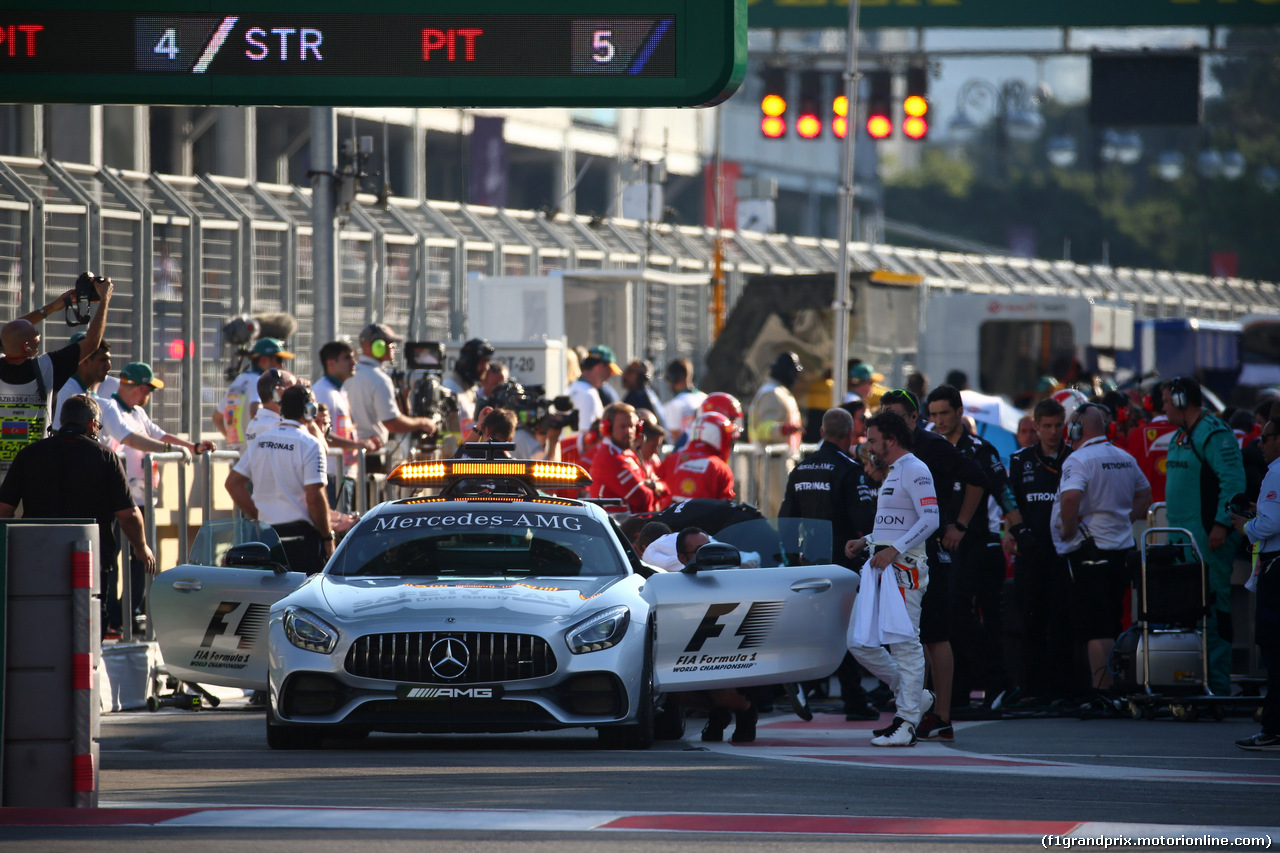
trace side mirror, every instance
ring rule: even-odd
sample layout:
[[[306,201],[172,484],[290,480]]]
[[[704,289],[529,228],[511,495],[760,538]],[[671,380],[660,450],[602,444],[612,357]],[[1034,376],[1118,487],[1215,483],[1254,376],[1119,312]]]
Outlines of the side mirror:
[[[741,556],[739,550],[734,546],[717,542],[709,542],[699,548],[693,561],[681,570],[685,573],[696,573],[700,571],[730,569],[740,568],[741,562]]]
[[[260,542],[247,542],[233,547],[224,554],[221,563],[223,567],[240,567],[253,568],[270,567],[277,574],[285,574],[289,571],[288,567],[275,560],[269,546]]]

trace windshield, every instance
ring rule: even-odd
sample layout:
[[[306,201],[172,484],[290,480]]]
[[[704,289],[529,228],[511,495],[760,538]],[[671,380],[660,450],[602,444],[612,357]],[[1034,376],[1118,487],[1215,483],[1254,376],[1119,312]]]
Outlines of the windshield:
[[[278,536],[271,526],[255,520],[236,518],[211,521],[202,525],[193,543],[187,562],[192,565],[220,566],[227,551],[236,546],[252,542],[262,543],[270,547],[273,560],[287,567],[288,561]]]
[[[771,567],[828,564],[832,562],[832,530],[830,521],[813,519],[785,518],[781,519],[760,519],[732,525],[721,530],[714,535],[714,540],[735,546],[743,553],[744,565],[748,562],[748,553],[759,557],[759,567]]]
[[[348,534],[329,571],[342,576],[451,577],[494,579],[541,577],[616,576],[627,573],[610,531],[590,517],[549,512],[497,511],[445,511],[434,512],[388,513],[366,519]]]

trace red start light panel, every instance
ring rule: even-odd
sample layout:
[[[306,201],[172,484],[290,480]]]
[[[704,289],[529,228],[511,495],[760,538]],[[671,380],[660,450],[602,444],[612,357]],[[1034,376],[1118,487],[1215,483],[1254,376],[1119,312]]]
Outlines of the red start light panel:
[[[776,116],[767,116],[762,119],[761,126],[762,133],[765,137],[772,138],[780,138],[785,135],[786,127],[786,123],[784,119]]]
[[[813,139],[821,136],[822,126],[822,122],[815,114],[802,114],[797,120],[796,126],[797,134],[804,139]]]
[[[893,126],[891,121],[887,116],[876,114],[868,117],[866,126],[868,134],[875,139],[885,139],[892,135]]]

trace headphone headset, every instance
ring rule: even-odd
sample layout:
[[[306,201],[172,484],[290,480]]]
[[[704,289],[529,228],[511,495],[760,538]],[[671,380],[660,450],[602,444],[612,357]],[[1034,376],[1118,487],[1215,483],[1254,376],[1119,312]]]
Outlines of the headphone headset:
[[[305,420],[314,420],[318,413],[318,406],[311,388],[309,385],[304,385],[306,398],[304,402],[304,407],[303,412]]]
[[[303,410],[303,420],[314,420],[318,413],[319,409],[311,387],[307,385],[298,384],[290,387],[293,388],[301,388],[304,395]],[[277,388],[274,391],[274,395],[278,403],[284,392]]]
[[[1105,405],[1089,402],[1082,405],[1076,410],[1070,423],[1067,428],[1067,439],[1073,443],[1080,440],[1083,435],[1082,415],[1089,408],[1099,409],[1103,414],[1104,422],[1109,430],[1111,422],[1111,412]]]
[[[1174,408],[1181,410],[1188,408],[1188,396],[1187,389],[1183,377],[1176,377],[1171,379],[1167,387],[1170,393],[1170,401]]]
[[[370,342],[370,352],[373,357],[380,360],[384,358],[388,353],[388,343],[384,339],[375,339]]]
[[[284,389],[281,388],[282,378],[282,371],[277,368],[271,368],[264,372],[263,376],[270,380],[272,389],[272,402],[279,404]]]

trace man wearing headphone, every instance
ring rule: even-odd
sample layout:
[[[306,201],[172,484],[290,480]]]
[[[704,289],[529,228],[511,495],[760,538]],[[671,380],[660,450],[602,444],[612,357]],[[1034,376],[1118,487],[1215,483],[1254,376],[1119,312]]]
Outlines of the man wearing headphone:
[[[1174,377],[1162,389],[1163,409],[1171,424],[1177,427],[1168,449],[1166,495],[1168,525],[1190,530],[1205,560],[1208,573],[1211,609],[1205,625],[1209,657],[1208,687],[1214,695],[1230,694],[1232,629],[1230,596],[1232,566],[1240,535],[1232,529],[1227,504],[1234,495],[1245,492],[1246,482],[1240,447],[1231,428],[1205,408],[1201,385],[1189,377]]]
[[[297,383],[296,377],[287,371],[272,367],[260,376],[257,383],[257,392],[260,404],[252,419],[245,428],[246,442],[251,442],[261,434],[280,422],[279,403],[283,392]]]
[[[1135,547],[1132,522],[1144,518],[1151,501],[1150,484],[1132,456],[1107,441],[1108,410],[1099,404],[1086,403],[1075,411],[1068,429],[1068,438],[1072,443],[1072,451],[1062,464],[1059,492],[1050,514],[1050,529],[1057,552],[1067,557],[1072,577],[1072,618],[1078,639],[1085,642],[1093,687],[1101,692],[1111,688],[1112,676],[1107,666],[1107,658],[1121,629],[1124,595],[1129,585],[1128,554]]]
[[[314,419],[317,409],[310,387],[295,384],[280,395],[280,422],[250,442],[226,479],[225,486],[234,503],[247,517],[271,525],[281,539],[291,570],[310,574],[321,571],[326,560],[333,553],[335,534],[331,526],[327,493],[327,459],[323,443],[307,431],[306,422]]]
[[[363,442],[375,437],[384,448],[390,433],[411,433],[420,432],[430,435],[437,431],[437,424],[430,418],[405,415],[399,408],[393,381],[382,365],[393,359],[396,343],[404,339],[384,324],[373,323],[365,327],[359,334],[361,355],[357,362],[355,373],[342,384],[348,398],[351,416],[356,428],[358,439]],[[367,470],[374,473],[386,470],[386,458],[384,450],[382,455],[371,453],[367,456]]]

